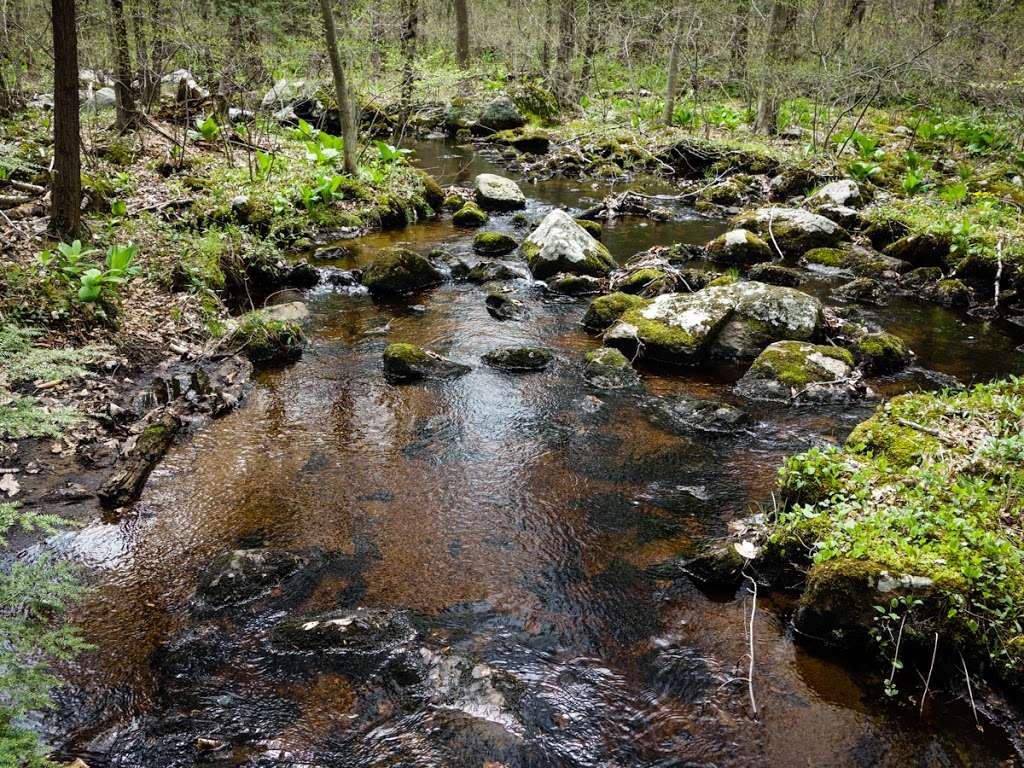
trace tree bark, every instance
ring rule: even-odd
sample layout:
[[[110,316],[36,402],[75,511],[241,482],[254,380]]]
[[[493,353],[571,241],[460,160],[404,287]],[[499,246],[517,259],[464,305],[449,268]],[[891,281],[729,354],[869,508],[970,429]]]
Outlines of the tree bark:
[[[867,4],[867,0],[849,0],[845,21],[845,28],[848,30],[860,24],[863,20],[866,10]]]
[[[550,32],[552,25],[552,6],[553,0],[545,0],[545,8],[544,31],[540,54],[542,70],[546,76],[550,71],[551,56],[550,47]]]
[[[54,166],[49,229],[63,239],[73,239],[79,235],[81,219],[81,183],[77,32],[75,0],[51,0],[54,61]]]
[[[770,135],[777,133],[778,99],[776,77],[776,65],[790,57],[791,44],[790,37],[797,15],[797,9],[794,0],[774,0],[770,14],[764,60],[762,64],[762,77],[754,130]]]
[[[669,55],[667,76],[668,80],[665,99],[664,123],[670,127],[673,123],[676,94],[678,87],[678,75],[681,40],[682,15],[678,7],[675,11],[676,18],[672,30],[672,38]]]
[[[124,10],[124,0],[110,0],[111,10],[111,33],[115,62],[116,127],[123,132],[133,128],[137,120],[135,101],[132,86],[132,78],[126,20]]]
[[[575,19],[575,0],[562,0],[559,12],[559,42],[556,54],[555,96],[562,106],[568,105],[572,98],[573,87],[572,62],[575,45],[574,27]]]
[[[336,29],[331,4],[332,0],[320,0],[327,47],[333,75],[343,140],[343,158],[345,171],[354,175],[358,170],[356,156],[357,134],[353,113],[352,103],[348,91],[344,66],[337,46]]]
[[[454,7],[456,23],[456,56],[458,65],[460,69],[464,69],[468,68],[469,60],[469,47],[470,43],[469,32],[469,21],[468,4],[467,0],[454,0]]]
[[[404,10],[404,18],[402,34],[400,39],[403,62],[403,71],[401,93],[401,119],[396,127],[396,136],[403,133],[410,117],[412,109],[412,94],[415,77],[414,67],[416,51],[418,20],[418,0],[403,0]]]
[[[733,43],[731,49],[730,72],[731,80],[735,83],[742,83],[746,81],[748,65],[749,26],[750,0],[739,0],[735,12],[735,27]]]

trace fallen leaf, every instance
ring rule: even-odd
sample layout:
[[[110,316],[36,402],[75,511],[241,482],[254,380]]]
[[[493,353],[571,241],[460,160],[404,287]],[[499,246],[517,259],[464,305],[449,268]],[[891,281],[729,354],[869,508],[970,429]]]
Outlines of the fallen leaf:
[[[17,495],[20,491],[20,486],[13,474],[5,474],[0,480],[0,493],[6,494],[9,498]]]
[[[758,555],[758,547],[752,542],[748,540],[734,543],[735,550],[746,560],[752,560]]]

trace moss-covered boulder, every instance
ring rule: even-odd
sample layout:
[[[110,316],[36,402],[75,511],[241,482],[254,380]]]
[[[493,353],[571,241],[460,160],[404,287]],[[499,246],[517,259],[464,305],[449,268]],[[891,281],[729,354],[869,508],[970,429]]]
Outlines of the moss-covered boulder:
[[[884,332],[862,334],[849,347],[853,353],[858,365],[867,373],[875,375],[884,375],[894,373],[901,370],[909,364],[913,356],[903,340],[894,334]]]
[[[524,208],[526,204],[526,198],[515,181],[495,174],[484,173],[477,176],[474,183],[474,191],[477,204],[485,210],[500,211],[506,211]]]
[[[888,303],[888,294],[882,283],[874,278],[860,277],[842,285],[832,291],[833,296],[844,301],[882,306]]]
[[[737,384],[737,391],[744,396],[755,399],[789,402],[796,396],[814,402],[847,400],[849,393],[845,381],[849,379],[854,365],[854,358],[850,352],[839,347],[811,344],[795,341],[781,341],[770,345],[760,353],[746,373]]]
[[[539,280],[561,272],[602,277],[611,272],[615,264],[608,250],[577,223],[563,210],[553,209],[522,244],[522,252],[534,276]]]
[[[208,608],[220,608],[230,605],[238,605],[254,599],[267,592],[297,570],[303,561],[300,557],[288,551],[277,549],[240,549],[223,553],[214,559],[201,573],[196,590],[196,598]]]
[[[701,364],[710,358],[727,359],[751,359],[769,344],[781,340],[810,341],[819,334],[822,322],[822,306],[818,300],[798,290],[754,282],[738,282],[730,285],[712,286],[690,294],[667,294],[657,297],[645,306],[628,310],[605,333],[605,343],[645,358],[686,365]]]
[[[873,217],[864,230],[865,235],[875,249],[882,250],[903,237],[909,234],[909,228],[903,222],[889,218],[877,218]]]
[[[520,246],[515,239],[505,233],[493,231],[478,232],[473,241],[473,248],[475,252],[487,256],[500,256],[510,253]]]
[[[423,171],[418,171],[417,175],[419,178],[423,188],[423,197],[425,201],[435,213],[440,212],[444,206],[446,198],[443,188],[440,185],[431,175]]]
[[[879,279],[894,279],[911,267],[908,263],[872,250],[856,246],[849,246],[840,248],[816,248],[806,252],[801,259],[801,264],[812,269],[843,272],[860,277],[869,277]]]
[[[926,233],[909,234],[886,246],[883,251],[884,254],[907,262],[913,267],[921,267],[934,266],[945,268],[949,267],[950,250],[952,242],[948,235],[940,233]]]
[[[548,290],[554,293],[571,296],[581,296],[597,294],[602,292],[607,284],[606,280],[588,275],[579,275],[561,273],[550,278],[545,281]]]
[[[526,119],[509,96],[502,95],[497,97],[486,104],[477,117],[474,129],[479,132],[491,133],[519,128],[526,124]]]
[[[256,368],[265,368],[288,364],[299,359],[306,344],[306,339],[299,321],[268,318],[263,311],[255,311],[244,315],[231,335],[229,346],[245,354]]]
[[[955,278],[948,278],[939,281],[923,289],[922,296],[928,300],[946,307],[955,308],[967,308],[973,303],[973,291],[962,281]]]
[[[472,369],[468,366],[460,364],[412,344],[404,343],[391,343],[383,352],[383,366],[385,377],[390,381],[395,383],[427,379],[453,378],[467,373]]]
[[[628,359],[619,350],[605,347],[586,353],[583,375],[588,384],[596,388],[613,390],[635,388],[639,383],[639,377]]]
[[[534,126],[525,126],[520,128],[498,132],[491,137],[491,141],[499,144],[513,147],[519,151],[534,154],[544,154],[548,152],[550,141],[549,133],[542,128]]]
[[[584,229],[596,240],[600,241],[603,235],[603,226],[599,222],[587,219],[577,218],[573,220]]]
[[[890,419],[883,412],[876,414],[856,427],[847,438],[846,445],[852,452],[884,457],[893,467],[904,468],[912,466],[925,454],[936,450],[941,444],[937,438],[905,423]],[[898,407],[902,399],[911,395],[901,395],[888,403],[889,408]]]
[[[496,319],[504,321],[522,320],[526,315],[526,309],[522,302],[505,293],[491,292],[485,298],[485,306],[489,314]]]
[[[528,274],[523,267],[498,261],[492,262],[480,262],[471,268],[466,279],[471,282],[481,284],[491,282],[499,282],[524,278],[528,278]]]
[[[614,281],[614,287],[620,292],[643,296],[648,298],[662,294],[676,291],[676,282],[670,274],[664,270],[653,267],[645,267],[629,271]]]
[[[943,275],[941,268],[937,267],[919,267],[908,271],[901,275],[899,282],[900,286],[908,290],[915,291],[922,291],[928,286],[937,282],[942,279]]]
[[[773,285],[788,287],[797,287],[803,280],[804,276],[799,270],[779,264],[767,262],[752,265],[746,272],[749,279]]]
[[[713,261],[721,265],[744,267],[762,262],[771,261],[774,255],[769,245],[762,239],[748,230],[742,229],[734,229],[719,236],[708,243],[706,247],[707,257]]]
[[[649,300],[637,296],[616,292],[594,299],[589,305],[582,322],[584,326],[592,330],[601,331],[610,326],[629,310],[648,306]]]
[[[453,214],[452,221],[454,225],[466,228],[476,228],[484,225],[488,220],[488,214],[483,211],[475,202],[469,201],[461,205],[461,207]]]
[[[424,256],[407,249],[397,248],[380,255],[363,273],[362,284],[376,297],[393,297],[412,293],[439,284],[443,278],[442,273],[431,264]]]
[[[553,356],[550,350],[540,347],[518,347],[511,346],[495,349],[485,354],[481,358],[486,365],[501,370],[511,372],[526,372],[539,371],[547,368],[553,360]]]
[[[845,229],[829,219],[803,209],[779,207],[767,207],[739,215],[730,222],[734,228],[746,229],[756,233],[768,241],[774,241],[785,255],[791,257],[799,257],[809,250],[822,247],[834,247],[851,238]]]

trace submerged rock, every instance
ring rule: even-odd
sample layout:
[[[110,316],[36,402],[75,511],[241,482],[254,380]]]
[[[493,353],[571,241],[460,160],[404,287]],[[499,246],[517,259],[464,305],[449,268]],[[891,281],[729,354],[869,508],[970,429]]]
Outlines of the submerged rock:
[[[489,217],[475,202],[469,201],[461,205],[453,215],[452,220],[453,224],[460,227],[471,228],[475,228],[481,226],[487,222]]]
[[[708,258],[717,263],[730,266],[747,266],[761,262],[771,261],[774,255],[769,245],[758,236],[746,229],[734,229],[721,235],[710,242],[706,246]]]
[[[657,297],[645,306],[627,310],[605,334],[605,343],[631,352],[638,352],[642,357],[680,364],[700,364],[709,358],[744,359],[755,357],[767,344],[786,339],[809,341],[818,334],[822,323],[822,307],[818,300],[798,290],[755,282],[740,282],[727,285],[712,286],[691,294],[668,294]]]
[[[543,370],[552,362],[553,356],[549,349],[538,347],[503,347],[491,351],[482,356],[483,362],[491,367],[510,372],[526,372]]]
[[[628,310],[645,307],[651,304],[649,300],[636,296],[619,292],[605,295],[591,301],[581,323],[591,330],[600,331],[609,327]]]
[[[477,175],[474,186],[476,203],[482,208],[487,210],[504,211],[524,208],[526,204],[526,198],[515,181],[498,175],[485,173]]]
[[[661,421],[674,431],[690,432],[694,431],[717,434],[725,434],[740,431],[751,421],[747,413],[727,403],[715,400],[702,400],[683,396],[675,397],[657,398],[654,405]]]
[[[639,377],[629,361],[620,351],[610,348],[602,348],[588,352],[585,356],[584,378],[590,385],[600,389],[624,389],[636,387],[639,383]]]
[[[381,255],[363,274],[362,283],[374,296],[400,296],[439,284],[444,276],[426,258],[415,252],[407,249],[396,248]]]
[[[820,247],[834,247],[851,238],[845,229],[829,219],[802,209],[779,207],[766,207],[738,216],[732,222],[734,227],[750,230],[760,235],[771,244],[773,240],[787,257],[799,257],[809,250]]]
[[[561,209],[553,209],[536,229],[527,237],[522,246],[522,251],[534,276],[540,280],[559,273],[581,274],[595,276],[605,276],[614,268],[615,264],[608,250]]]
[[[514,251],[519,245],[517,241],[509,235],[499,232],[488,231],[486,232],[480,232],[474,237],[473,246],[474,251],[482,255],[489,256],[500,256]]]
[[[209,607],[218,608],[247,602],[263,594],[295,572],[302,562],[300,557],[286,550],[274,549],[239,549],[221,554],[209,564],[200,576],[196,591],[196,597]]]
[[[466,279],[471,282],[478,283],[496,282],[528,278],[528,274],[525,269],[501,262],[482,262],[477,264],[468,272]]]
[[[855,360],[850,352],[839,347],[816,345],[795,341],[781,341],[770,345],[755,359],[750,368],[737,384],[737,391],[749,398],[789,402],[798,393],[812,401],[846,400],[848,396],[845,380],[850,378]]]
[[[520,320],[526,316],[526,311],[524,305],[519,301],[503,293],[492,292],[486,296],[485,301],[486,308],[490,315],[496,319],[505,321]]]
[[[383,659],[386,654],[414,640],[416,633],[406,613],[400,610],[360,608],[359,609],[334,611],[310,617],[289,619],[282,622],[273,629],[270,636],[271,647],[278,652],[337,656],[355,660]]]
[[[452,378],[460,376],[470,371],[470,366],[460,364],[429,351],[408,343],[392,343],[384,350],[383,357],[384,372],[387,379],[396,383],[423,379],[440,378]]]

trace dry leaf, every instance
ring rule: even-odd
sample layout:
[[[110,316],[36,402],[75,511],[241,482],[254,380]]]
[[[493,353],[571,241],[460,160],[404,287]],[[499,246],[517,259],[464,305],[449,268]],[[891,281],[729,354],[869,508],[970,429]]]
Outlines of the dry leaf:
[[[12,497],[16,495],[20,492],[20,486],[13,474],[5,474],[0,480],[0,493],[6,494],[8,497]]]

